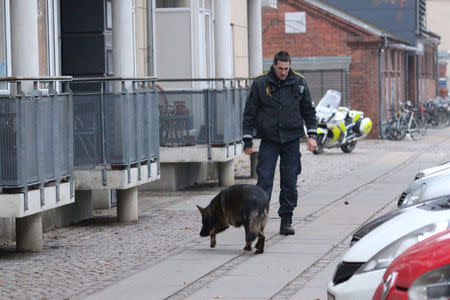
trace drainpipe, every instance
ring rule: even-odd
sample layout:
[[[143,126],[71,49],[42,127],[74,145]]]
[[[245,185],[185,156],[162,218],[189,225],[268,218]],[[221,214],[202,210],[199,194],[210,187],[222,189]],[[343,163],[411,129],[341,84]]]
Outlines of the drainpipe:
[[[438,55],[437,48],[438,46],[436,45],[435,49],[432,51],[434,51],[435,67],[435,73],[436,89],[436,95],[439,96],[440,96],[439,93],[440,84],[439,67]]]
[[[382,134],[382,122],[381,118],[382,110],[382,92],[381,94],[382,88],[382,69],[381,71],[382,65],[382,58],[381,56],[384,48],[386,48],[387,44],[387,36],[383,35],[382,38],[384,38],[384,44],[383,42],[378,50],[378,75],[379,89],[378,110],[379,115],[378,119],[379,133],[380,138],[383,138]]]
[[[409,51],[405,53],[405,99],[409,99],[409,64],[409,59],[410,53]]]
[[[416,54],[415,59],[416,77],[416,102],[417,104],[420,100],[421,102],[420,95],[421,90],[420,85],[420,75],[419,68],[420,66],[418,57]]]
[[[147,0],[146,4],[147,6],[147,75],[150,76],[155,76],[154,72],[153,51],[153,0]]]

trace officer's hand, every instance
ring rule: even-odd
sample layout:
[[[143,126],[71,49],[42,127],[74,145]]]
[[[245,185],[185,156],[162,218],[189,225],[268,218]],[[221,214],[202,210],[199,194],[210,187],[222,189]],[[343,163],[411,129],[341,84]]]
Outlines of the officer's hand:
[[[313,152],[311,151],[315,151],[317,148],[317,141],[313,138],[308,138],[307,141],[307,150]]]
[[[254,146],[253,144],[251,148],[249,147],[250,148],[245,148],[244,150],[245,154],[249,155],[253,153],[254,151]]]

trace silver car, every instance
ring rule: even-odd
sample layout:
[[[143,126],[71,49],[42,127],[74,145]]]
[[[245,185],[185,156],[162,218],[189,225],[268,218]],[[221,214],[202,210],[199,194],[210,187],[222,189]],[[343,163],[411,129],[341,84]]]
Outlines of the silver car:
[[[437,166],[421,170],[417,173],[416,174],[414,180],[417,180],[427,176],[432,175],[437,172],[439,172],[446,169],[450,169],[450,161],[448,161]]]
[[[398,201],[398,207],[413,205],[439,196],[450,195],[450,163],[446,163],[447,167],[443,165],[437,167],[424,170],[416,174],[416,178],[420,174],[422,174],[421,178],[417,179],[403,191]]]

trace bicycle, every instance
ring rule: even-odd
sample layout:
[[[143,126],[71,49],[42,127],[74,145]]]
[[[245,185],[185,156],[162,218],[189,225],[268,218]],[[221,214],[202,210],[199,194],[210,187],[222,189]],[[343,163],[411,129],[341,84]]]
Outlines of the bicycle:
[[[426,126],[427,122],[424,115],[421,109],[421,114],[416,117],[418,110],[413,108],[413,106],[410,101],[407,101],[404,106],[399,109],[394,117],[388,120],[387,126],[388,138],[394,140],[401,140],[408,134],[413,140],[417,140],[425,135],[427,127]]]
[[[419,122],[417,118],[415,116],[417,113],[417,109],[411,109],[408,113],[409,115],[407,128],[406,132],[410,135],[413,140],[417,140],[425,135],[426,131],[426,124]]]

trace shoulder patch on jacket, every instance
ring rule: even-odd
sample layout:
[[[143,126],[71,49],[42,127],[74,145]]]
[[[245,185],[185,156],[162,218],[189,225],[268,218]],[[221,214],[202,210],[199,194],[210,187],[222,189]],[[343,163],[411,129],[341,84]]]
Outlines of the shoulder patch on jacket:
[[[265,72],[263,73],[262,73],[258,75],[254,76],[251,76],[248,78],[253,79],[259,78],[263,76],[264,76],[269,72]]]
[[[293,71],[294,74],[302,78],[303,78],[305,77],[301,74],[295,71]]]

